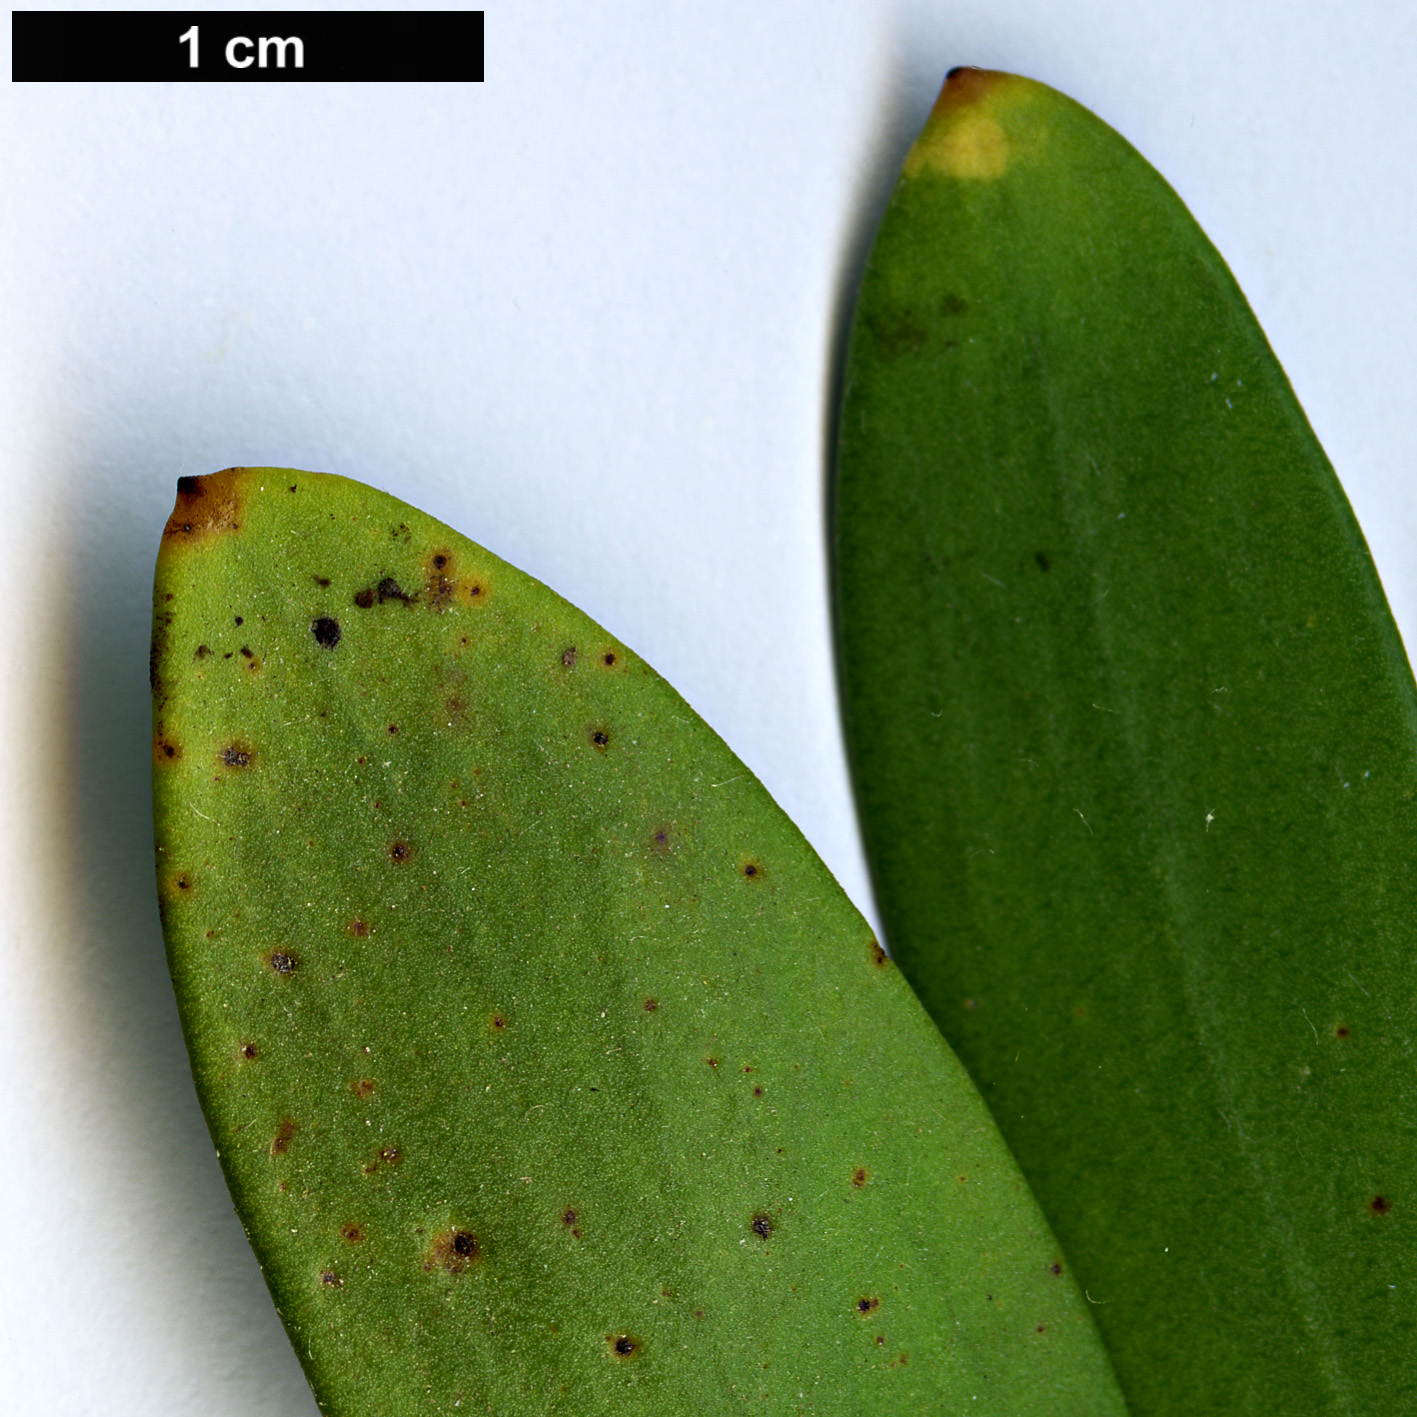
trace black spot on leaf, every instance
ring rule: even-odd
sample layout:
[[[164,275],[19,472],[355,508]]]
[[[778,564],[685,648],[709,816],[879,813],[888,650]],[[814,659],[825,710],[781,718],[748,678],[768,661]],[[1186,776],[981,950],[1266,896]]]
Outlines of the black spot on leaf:
[[[342,632],[338,621],[331,617],[322,616],[312,622],[311,631],[316,641],[321,647],[332,650],[337,646],[341,638]]]
[[[770,1238],[774,1230],[774,1226],[770,1217],[764,1213],[760,1212],[754,1214],[750,1223],[750,1228],[753,1234],[764,1240]]]

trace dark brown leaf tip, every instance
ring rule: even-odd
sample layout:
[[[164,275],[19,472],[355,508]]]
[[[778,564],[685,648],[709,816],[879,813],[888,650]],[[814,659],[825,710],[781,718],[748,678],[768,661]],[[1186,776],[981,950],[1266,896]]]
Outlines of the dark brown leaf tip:
[[[176,503],[163,532],[162,550],[165,555],[177,546],[198,544],[219,535],[239,532],[245,493],[246,469],[233,468],[204,476],[185,476],[178,479]]]
[[[969,66],[957,66],[949,71],[932,111],[932,117],[956,112],[974,106],[986,98],[1000,86],[1011,81],[1011,75]]]
[[[606,1341],[610,1352],[619,1362],[635,1358],[641,1351],[642,1345],[639,1339],[628,1333],[606,1335]]]
[[[869,1315],[879,1307],[880,1301],[878,1297],[862,1297],[857,1300],[855,1306],[856,1312],[863,1317]]]

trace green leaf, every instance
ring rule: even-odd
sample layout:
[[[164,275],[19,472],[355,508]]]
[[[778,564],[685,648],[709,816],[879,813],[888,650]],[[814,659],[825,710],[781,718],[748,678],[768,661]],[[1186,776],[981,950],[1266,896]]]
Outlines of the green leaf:
[[[255,468],[182,481],[157,568],[153,665],[158,883],[169,955],[198,1090],[231,1188],[279,1309],[324,1410],[336,1414],[813,1412],[1120,1413],[1123,1409],[1084,1300],[965,1073],[820,861],[739,761],[644,662],[552,592],[415,509],[355,482],[307,473]]]
[[[870,859],[891,949],[978,1084],[1086,1287],[1127,1398],[1138,1414],[1392,1414],[1417,1405],[1417,1090],[1411,1086],[1417,967],[1417,703],[1408,664],[1352,511],[1238,287],[1173,191],[1120,137],[1071,100],[1029,80],[965,69],[952,73],[906,167],[871,254],[851,337],[836,490],[835,581],[848,738]]]

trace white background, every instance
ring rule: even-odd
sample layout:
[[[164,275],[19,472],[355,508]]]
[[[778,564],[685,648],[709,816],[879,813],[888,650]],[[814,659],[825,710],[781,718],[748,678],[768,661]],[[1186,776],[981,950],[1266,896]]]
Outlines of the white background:
[[[1087,104],[1137,145],[1181,193],[1236,272],[1352,498],[1408,643],[1417,631],[1417,484],[1413,481],[1417,9],[1388,0],[854,0],[489,3],[485,84],[462,86],[6,86],[0,104],[0,1199],[0,1411],[8,1417],[311,1417],[315,1410],[232,1211],[195,1102],[163,960],[151,875],[147,654],[151,565],[177,476],[246,462],[336,471],[375,483],[440,517],[564,593],[651,659],[760,775],[865,910],[870,907],[839,743],[828,634],[823,508],[833,381],[853,284],[897,166],[949,66],[969,62],[1041,78]]]

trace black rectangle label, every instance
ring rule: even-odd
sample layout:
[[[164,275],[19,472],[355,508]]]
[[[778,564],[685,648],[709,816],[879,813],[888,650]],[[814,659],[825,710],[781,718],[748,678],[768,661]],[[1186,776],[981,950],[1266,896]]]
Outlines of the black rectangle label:
[[[405,81],[480,82],[484,78],[484,11],[165,12],[139,11],[12,11],[12,81],[159,81],[220,82]]]

